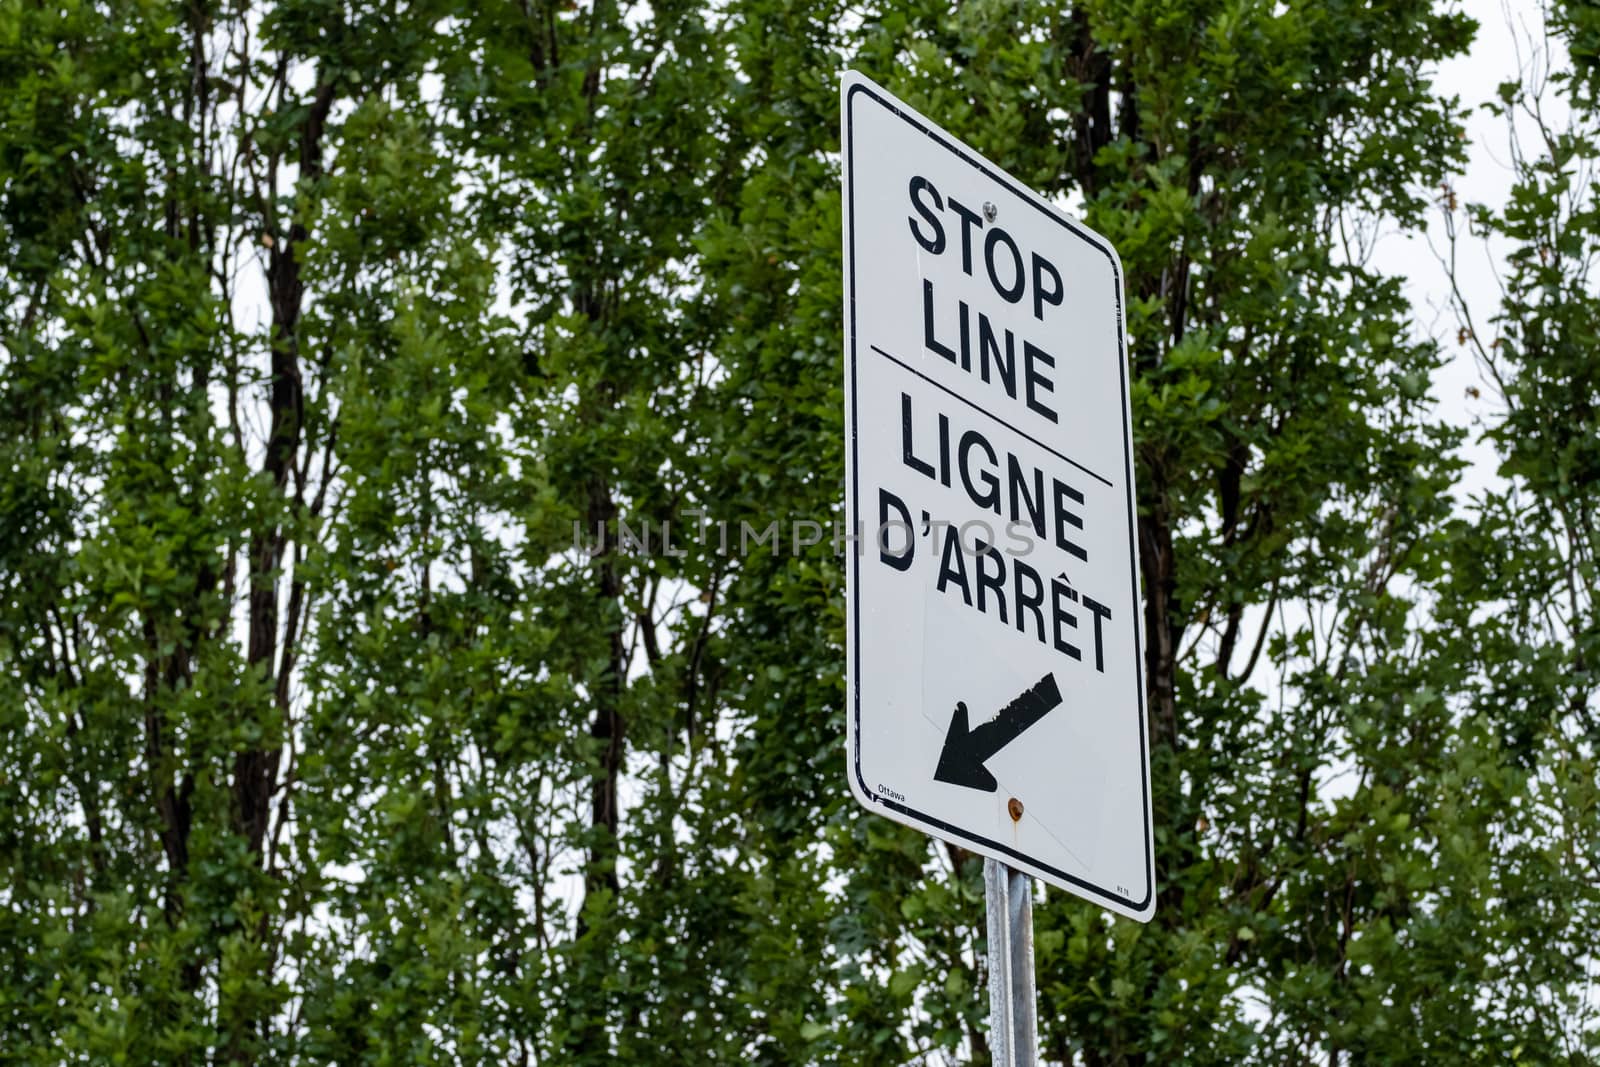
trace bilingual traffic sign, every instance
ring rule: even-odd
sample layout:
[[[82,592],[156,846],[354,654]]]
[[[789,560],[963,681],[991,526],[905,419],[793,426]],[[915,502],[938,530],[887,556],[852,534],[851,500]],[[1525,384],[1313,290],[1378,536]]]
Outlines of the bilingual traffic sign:
[[[868,809],[995,859],[1127,916],[1148,921],[1155,903],[1128,381],[1120,262],[1110,244],[867,79],[849,72],[841,85],[845,261],[847,520],[859,537],[848,563],[848,757],[850,789]]]

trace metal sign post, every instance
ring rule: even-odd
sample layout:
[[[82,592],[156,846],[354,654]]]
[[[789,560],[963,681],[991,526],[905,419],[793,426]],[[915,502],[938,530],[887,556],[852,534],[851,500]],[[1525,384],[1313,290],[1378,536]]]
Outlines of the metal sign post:
[[[985,878],[988,943],[988,977],[990,996],[990,1038],[992,1061],[996,1067],[1036,1067],[1037,1057],[1031,880],[1028,875],[992,858],[985,858]]]

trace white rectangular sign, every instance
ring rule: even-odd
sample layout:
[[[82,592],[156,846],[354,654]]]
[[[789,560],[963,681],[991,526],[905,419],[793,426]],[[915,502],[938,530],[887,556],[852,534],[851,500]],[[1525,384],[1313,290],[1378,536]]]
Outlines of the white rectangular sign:
[[[1015,867],[1129,917],[1149,920],[1155,899],[1128,385],[1120,262],[1109,244],[874,84],[852,71],[842,81],[846,339],[847,517],[862,538],[848,565],[848,756],[851,791],[869,809]]]

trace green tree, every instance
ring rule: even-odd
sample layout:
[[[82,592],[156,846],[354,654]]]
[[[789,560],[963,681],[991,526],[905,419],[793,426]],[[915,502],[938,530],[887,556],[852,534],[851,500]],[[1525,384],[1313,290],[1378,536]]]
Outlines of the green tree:
[[[1471,23],[1429,3],[1094,0],[1076,4],[487,3],[0,3],[0,900],[0,1042],[20,1063],[893,1063],[985,1060],[979,863],[858,810],[843,789],[843,569],[830,537],[842,487],[837,73],[859,67],[1113,238],[1128,270],[1161,908],[1144,928],[1051,893],[1038,912],[1042,1035],[1051,1058],[1091,1063],[1550,1059],[1570,1019],[1528,1014],[1549,996],[1570,997],[1587,911],[1519,907],[1547,889],[1554,843],[1583,847],[1593,808],[1572,808],[1565,839],[1549,835],[1523,799],[1574,776],[1515,768],[1492,694],[1525,649],[1545,658],[1544,689],[1519,692],[1524,724],[1552,714],[1574,632],[1484,628],[1492,593],[1459,580],[1475,552],[1448,504],[1455,435],[1429,421],[1435,346],[1416,340],[1398,286],[1363,265],[1364,238],[1378,225],[1414,225],[1462,150],[1453,106],[1429,94],[1428,65],[1467,46]],[[820,545],[746,544],[775,519],[818,522]],[[1539,616],[1543,563],[1492,591]],[[1486,1011],[1486,990],[1521,998]]]
[[[1556,2],[1542,10],[1550,38],[1528,41],[1523,78],[1502,84],[1488,110],[1505,121],[1513,186],[1504,206],[1457,205],[1453,191],[1446,194],[1447,268],[1458,279],[1457,253],[1488,241],[1498,253],[1498,306],[1476,306],[1460,283],[1454,291],[1460,343],[1475,356],[1491,394],[1483,435],[1500,461],[1496,482],[1472,499],[1459,525],[1450,586],[1438,609],[1441,620],[1460,636],[1447,652],[1468,681],[1464,710],[1481,746],[1496,758],[1484,772],[1481,786],[1511,800],[1491,838],[1497,861],[1481,871],[1483,906],[1501,923],[1493,982],[1508,1038],[1527,1062],[1594,1063],[1600,1056],[1600,1008],[1592,995],[1593,946],[1600,938],[1600,789],[1595,766],[1600,720],[1595,664],[1600,656],[1600,611],[1595,600],[1600,552],[1600,356],[1600,300],[1592,275],[1600,233],[1600,188],[1592,163],[1600,149],[1600,15],[1591,4]]]

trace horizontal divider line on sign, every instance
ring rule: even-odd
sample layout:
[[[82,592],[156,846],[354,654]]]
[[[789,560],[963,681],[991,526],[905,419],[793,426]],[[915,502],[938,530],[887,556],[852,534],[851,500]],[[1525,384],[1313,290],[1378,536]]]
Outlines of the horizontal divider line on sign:
[[[992,413],[900,359],[874,344],[868,345],[875,352],[974,410],[998,423],[1110,488],[1114,488],[1113,483],[1101,475],[1041,441],[1032,435]]]

